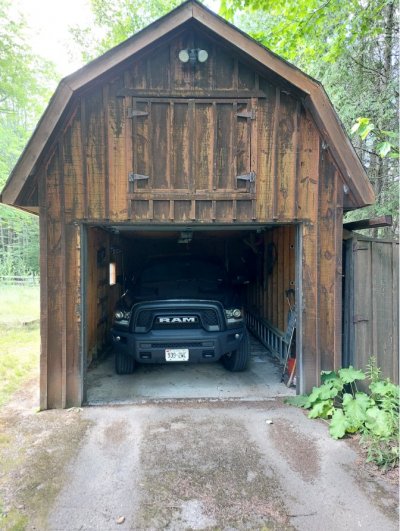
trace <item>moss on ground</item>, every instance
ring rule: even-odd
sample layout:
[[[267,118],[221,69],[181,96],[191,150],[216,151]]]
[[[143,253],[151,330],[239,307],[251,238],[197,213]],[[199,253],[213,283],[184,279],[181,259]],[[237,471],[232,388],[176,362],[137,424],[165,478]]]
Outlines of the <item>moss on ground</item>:
[[[0,461],[2,465],[0,475],[0,488],[3,498],[0,502],[0,528],[5,530],[34,529],[45,530],[48,514],[57,495],[64,484],[67,465],[76,454],[90,422],[82,418],[81,413],[61,410],[38,413],[28,412],[11,415],[3,408],[0,420],[3,436],[0,442]],[[11,412],[10,405],[6,409]]]
[[[141,452],[142,487],[147,497],[140,503],[139,528],[167,528],[170,524],[191,528],[192,519],[200,524],[202,529],[259,529],[280,530],[291,529],[279,486],[272,476],[266,477],[261,457],[255,445],[250,443],[242,424],[230,421],[226,423],[204,421],[194,422],[188,417],[184,416],[167,422],[150,425],[144,438],[146,445]]]

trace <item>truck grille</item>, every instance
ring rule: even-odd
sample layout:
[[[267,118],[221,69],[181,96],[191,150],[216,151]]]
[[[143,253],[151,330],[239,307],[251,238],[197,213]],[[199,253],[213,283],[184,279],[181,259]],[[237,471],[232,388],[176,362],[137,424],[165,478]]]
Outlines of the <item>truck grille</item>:
[[[180,308],[176,310],[158,308],[160,309],[147,309],[139,310],[136,316],[135,323],[135,329],[141,328],[141,331],[147,331],[151,329],[156,330],[198,329],[203,328],[207,330],[211,327],[220,329],[220,321],[217,309],[209,308],[202,308],[198,309],[190,308]],[[180,322],[160,323],[155,318],[161,316],[177,317],[186,315],[191,316],[195,316],[198,318],[198,322],[194,323]]]
[[[137,317],[136,324],[137,327],[142,327],[147,329],[151,327],[153,316],[153,311],[149,310],[143,310],[141,311],[140,311]]]

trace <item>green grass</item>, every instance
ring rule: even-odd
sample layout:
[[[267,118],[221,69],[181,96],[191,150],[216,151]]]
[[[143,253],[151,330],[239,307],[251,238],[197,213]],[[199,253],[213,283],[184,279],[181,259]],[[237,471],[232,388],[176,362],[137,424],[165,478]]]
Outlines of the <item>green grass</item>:
[[[0,324],[11,325],[17,325],[39,319],[40,315],[40,309],[39,286],[33,286],[19,287],[11,286],[0,286]]]
[[[37,373],[39,365],[40,336],[39,331],[39,287],[20,287],[0,286],[0,406],[7,402],[10,398],[22,385],[28,379]]]

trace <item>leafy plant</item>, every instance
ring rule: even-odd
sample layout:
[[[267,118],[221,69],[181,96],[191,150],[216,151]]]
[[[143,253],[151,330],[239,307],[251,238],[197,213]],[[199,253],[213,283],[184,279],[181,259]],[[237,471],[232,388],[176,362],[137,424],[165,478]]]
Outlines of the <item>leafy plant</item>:
[[[356,134],[363,140],[369,139],[373,144],[376,154],[382,158],[387,157],[399,159],[399,137],[397,132],[383,130],[376,127],[374,123],[372,123],[370,119],[365,117],[359,117],[356,121],[351,130],[351,133]]]
[[[337,371],[321,372],[322,385],[314,388],[308,396],[303,395],[287,399],[287,403],[310,410],[308,417],[315,418],[330,419],[329,432],[334,439],[341,439],[347,434],[361,433],[360,443],[367,450],[367,461],[371,461],[384,468],[396,466],[399,461],[399,386],[394,384],[388,379],[382,379],[375,359],[371,358],[367,366],[366,372],[351,367],[341,369]],[[369,380],[369,393],[358,391],[357,382]]]

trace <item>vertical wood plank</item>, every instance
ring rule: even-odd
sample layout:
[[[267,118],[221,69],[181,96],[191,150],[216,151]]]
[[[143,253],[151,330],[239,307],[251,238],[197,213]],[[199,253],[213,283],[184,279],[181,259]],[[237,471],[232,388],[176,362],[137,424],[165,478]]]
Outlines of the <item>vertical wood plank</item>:
[[[83,375],[81,374],[80,329],[81,323],[80,306],[81,298],[80,294],[81,286],[80,241],[80,230],[78,225],[70,223],[65,226],[66,258],[65,257],[66,285],[66,320],[65,324],[66,332],[66,407],[80,406],[82,402]]]
[[[278,146],[278,138],[280,115],[280,104],[281,94],[279,88],[276,88],[275,100],[274,121],[273,129],[272,146],[273,153],[272,160],[273,188],[273,194],[272,217],[274,220],[278,219],[278,165],[280,156]]]
[[[155,189],[168,189],[168,175],[166,169],[168,165],[168,122],[169,102],[155,102],[151,104],[151,119],[150,123],[151,131],[149,131],[149,162],[151,161],[150,181],[148,185]]]
[[[293,220],[294,216],[294,199],[296,168],[297,136],[297,103],[295,99],[281,91],[280,98],[279,128],[278,132],[277,147],[279,154],[277,164],[277,216],[279,220]]]
[[[300,381],[301,392],[305,393],[309,393],[314,385],[318,382],[321,369],[319,350],[319,332],[320,328],[319,319],[320,315],[318,287],[319,278],[318,257],[318,247],[319,241],[316,220],[314,225],[311,222],[302,224],[303,261],[302,266],[302,292],[303,298],[302,305],[302,353]],[[317,218],[317,212],[315,212],[315,221]],[[300,307],[301,301],[298,302]]]
[[[321,370],[333,370],[335,363],[335,344],[337,332],[335,322],[335,314],[336,296],[338,292],[336,288],[338,282],[336,258],[336,234],[339,229],[336,225],[342,220],[337,211],[337,190],[338,182],[336,169],[332,162],[328,151],[321,150],[320,165],[319,198],[319,286],[319,311],[324,320],[324,326],[319,328],[320,342]]]
[[[127,220],[128,216],[127,203],[126,197],[128,182],[128,173],[133,170],[132,166],[127,167],[126,140],[126,121],[132,119],[127,119],[128,98],[121,98],[116,96],[117,91],[124,87],[124,81],[122,75],[116,79],[110,82],[108,96],[108,116],[107,125],[109,180],[109,212],[110,219],[117,221]],[[128,156],[132,156],[131,151]]]
[[[393,298],[394,294],[393,285],[393,272],[392,247],[391,243],[375,241],[372,244],[372,276],[374,284],[373,295],[373,308],[374,338],[373,342],[378,364],[381,369],[384,377],[392,377],[393,338],[393,317]]]
[[[293,227],[287,226],[283,228],[283,285],[283,289],[284,293],[291,288],[290,284],[291,272],[292,269],[290,259],[290,238],[291,232]],[[283,318],[284,330],[288,321],[288,312],[289,308],[286,300],[286,296],[284,294],[283,307]]]
[[[197,155],[197,149],[195,133],[195,118],[196,114],[195,105],[195,101],[190,99],[188,106],[188,128],[189,142],[188,147],[189,151],[188,155],[189,159],[189,191],[192,195],[195,191],[196,187],[196,180],[195,176]],[[191,208],[191,219],[195,219],[195,205],[193,200]]]
[[[167,151],[166,158],[167,156],[166,174],[167,188],[171,190],[171,174],[173,166],[173,134],[174,112],[174,102],[170,100],[168,111],[167,137]]]
[[[174,162],[172,176],[172,185],[174,189],[189,189],[189,161],[191,160],[190,153],[190,147],[188,133],[189,129],[188,114],[189,116],[188,104],[185,102],[175,102],[174,107],[173,143],[174,149]]]
[[[105,157],[106,147],[104,137],[105,124],[104,121],[103,94],[101,89],[97,89],[85,98],[86,128],[86,136],[85,143],[87,147],[86,158],[87,175],[88,209],[88,213],[89,219],[96,220],[105,219],[105,205],[104,198],[106,166],[105,168]]]
[[[276,90],[268,84],[262,87],[267,94],[266,99],[260,99],[258,103],[257,116],[257,120],[259,125],[258,132],[258,153],[257,176],[256,186],[257,192],[257,218],[260,220],[273,220],[273,215],[275,180],[275,159],[274,138],[276,138],[277,127],[274,126],[277,121],[276,96]]]
[[[62,392],[63,392],[63,336],[64,320],[62,300],[63,289],[62,284],[64,273],[62,259],[62,230],[60,200],[60,180],[58,159],[60,154],[57,147],[55,153],[48,166],[46,181],[47,187],[46,193],[47,239],[47,291],[46,295],[48,312],[47,313],[47,408],[64,408]]]
[[[299,201],[299,186],[300,164],[300,132],[301,108],[300,101],[296,100],[295,122],[294,127],[294,134],[293,138],[294,152],[295,162],[293,168],[294,173],[292,177],[292,181],[294,184],[294,196],[293,211],[291,214],[292,220],[297,220]]]
[[[277,270],[277,284],[276,305],[277,325],[280,330],[285,330],[284,315],[284,248],[284,237],[285,227],[279,227],[276,232],[277,232],[277,241],[276,241],[278,252],[278,258],[276,266]]]
[[[355,237],[353,243],[354,279],[354,305],[353,322],[349,324],[354,328],[354,365],[357,367],[363,367],[366,359],[373,355],[372,344],[372,301],[371,297],[372,291],[371,247],[369,242],[361,246]]]
[[[128,108],[132,106],[132,98],[124,98],[123,110],[124,122],[124,138],[125,142],[121,144],[124,145],[125,173],[124,177],[125,181],[121,183],[121,193],[124,188],[125,190],[124,194],[127,214],[128,219],[132,219],[132,208],[131,201],[127,198],[127,194],[129,191],[128,173],[132,171],[135,157],[134,156],[135,145],[133,145],[133,128],[132,119],[128,119],[127,116]],[[127,70],[124,74],[124,87],[129,88],[130,84],[130,78],[129,73]],[[135,142],[137,141],[135,137]]]
[[[335,270],[336,274],[334,292],[334,345],[333,364],[334,370],[338,370],[342,365],[342,339],[343,327],[342,320],[343,314],[342,309],[343,299],[342,301],[343,287],[343,186],[338,171],[335,171],[336,193],[336,211],[335,234],[335,248],[336,266]]]
[[[67,304],[66,277],[67,273],[66,269],[67,265],[66,260],[66,246],[65,223],[65,201],[64,178],[64,157],[63,144],[60,140],[58,147],[58,173],[59,177],[60,205],[60,223],[61,227],[60,246],[61,254],[60,258],[61,262],[61,294],[61,318],[62,318],[60,334],[61,338],[61,390],[60,388],[62,409],[66,407],[66,368],[67,346]]]
[[[392,248],[392,269],[391,273],[393,281],[392,314],[393,339],[392,362],[392,379],[398,386],[399,382],[399,325],[398,327],[399,319],[399,243],[394,242],[391,244]]]
[[[228,183],[227,187],[234,190],[239,186],[235,177],[239,174],[238,169],[238,117],[237,119],[238,106],[237,102],[234,102],[232,110],[233,114],[233,126],[230,131],[230,141],[232,148],[232,164],[231,171],[234,182]]]
[[[48,407],[48,315],[48,239],[47,235],[48,231],[47,208],[47,188],[45,180],[41,179],[39,182],[39,198],[40,214],[39,219],[40,241],[40,333],[41,337],[40,352],[40,409],[45,411]],[[47,178],[47,169],[45,173]]]
[[[213,138],[212,145],[212,179],[211,186],[210,190],[214,191],[217,187],[217,160],[218,138],[218,121],[217,106],[216,102],[212,102],[212,140]]]
[[[83,186],[83,199],[84,215],[84,219],[88,219],[89,214],[88,209],[88,190],[87,167],[87,133],[86,110],[86,105],[85,98],[81,98],[80,106],[81,112],[81,141],[82,165],[81,169]]]
[[[212,191],[213,167],[213,147],[214,147],[212,104],[210,103],[196,103],[195,108],[195,165],[194,175],[196,191]]]
[[[72,117],[70,124],[64,132],[62,141],[63,145],[64,186],[65,202],[65,210],[66,216],[70,219],[83,219],[85,210],[84,203],[85,196],[84,191],[84,185],[82,172],[83,154],[82,149],[80,108],[78,104]]]
[[[298,167],[299,173],[297,177],[298,201],[297,212],[295,215],[298,219],[307,220],[311,220],[318,202],[319,158],[320,141],[318,132],[316,127],[308,113],[303,112],[300,117],[299,146],[299,162]]]
[[[109,85],[107,82],[103,87],[102,96],[103,94],[102,103],[103,116],[104,144],[104,215],[105,219],[110,220],[110,149],[109,126],[109,120],[110,120],[108,103],[109,101]]]

